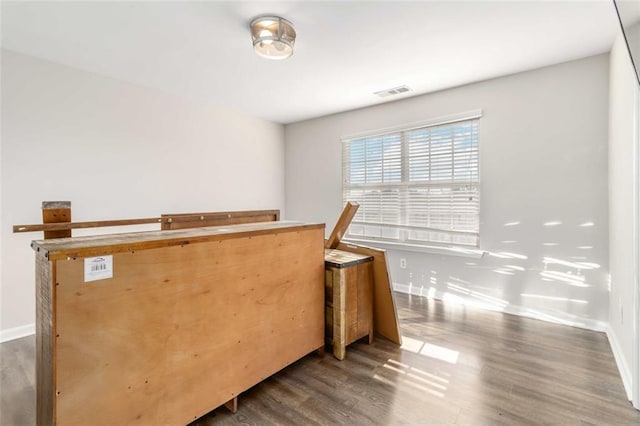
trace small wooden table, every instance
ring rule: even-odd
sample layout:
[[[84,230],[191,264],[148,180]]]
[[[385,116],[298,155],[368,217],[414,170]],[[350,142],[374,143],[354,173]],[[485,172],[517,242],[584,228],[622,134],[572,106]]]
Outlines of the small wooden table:
[[[351,343],[368,335],[369,344],[373,343],[373,257],[334,249],[325,249],[325,310],[326,340],[328,344],[333,345],[333,355],[340,360],[345,359],[345,347]]]

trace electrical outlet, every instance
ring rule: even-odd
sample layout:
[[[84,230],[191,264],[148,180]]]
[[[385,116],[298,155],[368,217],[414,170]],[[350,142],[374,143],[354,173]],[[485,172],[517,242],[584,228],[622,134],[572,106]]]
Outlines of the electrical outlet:
[[[407,265],[406,258],[401,258],[400,261],[400,268],[402,269],[406,269]]]

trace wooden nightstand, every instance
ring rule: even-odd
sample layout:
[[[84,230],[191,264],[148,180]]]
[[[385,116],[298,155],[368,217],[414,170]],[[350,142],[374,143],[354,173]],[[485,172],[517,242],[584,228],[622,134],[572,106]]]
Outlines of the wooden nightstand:
[[[332,249],[325,249],[325,308],[326,340],[328,344],[333,345],[333,355],[340,360],[345,359],[345,347],[351,343],[368,335],[369,344],[373,342],[373,257]]]

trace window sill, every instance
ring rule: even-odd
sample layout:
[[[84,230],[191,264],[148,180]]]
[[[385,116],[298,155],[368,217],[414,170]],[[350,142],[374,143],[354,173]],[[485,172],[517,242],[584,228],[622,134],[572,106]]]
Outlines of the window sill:
[[[477,248],[455,247],[448,247],[432,245],[420,245],[403,243],[387,242],[363,239],[348,238],[342,241],[346,244],[351,244],[362,245],[389,250],[398,250],[422,253],[433,254],[446,255],[479,259],[483,257],[485,253],[484,250]]]

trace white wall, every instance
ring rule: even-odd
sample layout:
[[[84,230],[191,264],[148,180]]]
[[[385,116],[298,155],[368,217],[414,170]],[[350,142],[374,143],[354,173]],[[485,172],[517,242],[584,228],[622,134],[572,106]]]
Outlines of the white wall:
[[[608,55],[593,57],[431,94],[285,126],[286,164],[286,212],[290,217],[326,222],[329,233],[342,209],[340,136],[454,114],[481,108],[485,113],[480,122],[481,200],[481,248],[493,253],[479,259],[389,250],[391,274],[396,287],[405,291],[479,304],[487,307],[590,328],[603,329],[608,317],[607,165]],[[545,256],[568,262],[589,262],[599,266],[588,271],[561,264],[548,264],[547,270],[584,277],[587,287],[575,287],[562,280],[543,277]],[[399,269],[399,258],[407,258],[407,269]],[[563,222],[556,226],[543,226],[550,221]],[[518,256],[497,254],[502,252],[513,253]],[[579,226],[591,222],[593,226]]]
[[[247,209],[284,209],[284,152],[283,129],[281,125],[222,109],[206,109],[155,91],[4,50],[2,54],[2,267],[0,328],[6,338],[11,329],[34,323],[34,266],[30,240],[43,238],[40,233],[12,234],[12,224],[41,223],[41,201],[46,200],[71,200],[73,220],[158,217],[161,213]],[[101,232],[114,232],[108,227]],[[122,232],[134,230],[126,227]]]
[[[639,119],[637,105],[638,85],[624,40],[621,33],[616,40],[610,54],[609,135],[609,229],[610,249],[609,256],[611,279],[610,307],[609,312],[610,329],[609,336],[627,392],[631,398],[631,377],[634,339],[637,335],[638,326],[633,316],[634,310],[635,289],[638,285],[634,273],[634,263],[638,254],[634,252],[634,222],[634,194],[639,190],[634,175],[634,169],[637,165],[636,151],[638,144],[635,128]]]

